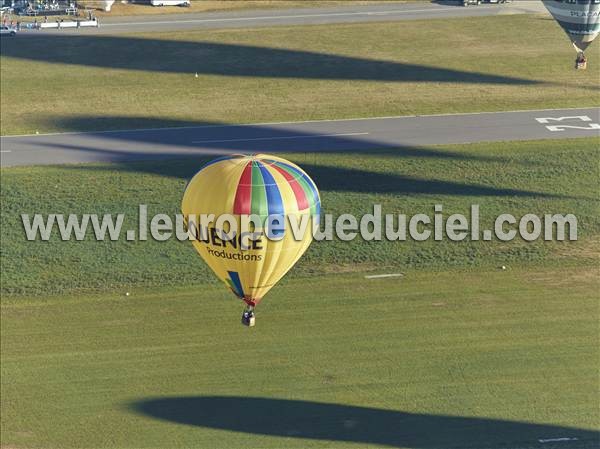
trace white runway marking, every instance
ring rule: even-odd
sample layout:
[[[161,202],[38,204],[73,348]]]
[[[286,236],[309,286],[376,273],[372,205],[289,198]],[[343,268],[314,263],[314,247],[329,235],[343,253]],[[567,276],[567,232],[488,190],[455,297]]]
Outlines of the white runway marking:
[[[562,437],[560,438],[538,439],[538,440],[541,444],[542,443],[559,442],[572,441],[577,441],[578,439],[574,437]]]
[[[539,123],[543,124],[547,124],[551,122],[573,121],[590,122],[593,120],[588,116],[564,116],[560,117],[552,117],[536,118],[535,120]],[[600,130],[600,123],[590,123],[585,126],[563,125],[549,125],[545,126],[548,131],[555,132],[560,132],[566,129],[589,130]]]
[[[552,121],[574,120],[580,120],[585,122],[589,122],[593,120],[588,116],[566,116],[564,117],[554,117],[536,118],[536,119],[539,123],[546,124]]]
[[[192,141],[192,143],[200,144],[205,143],[216,143],[237,142],[258,141],[281,140],[306,139],[325,137],[336,137],[349,136],[368,135],[368,132],[364,132],[360,133],[345,133],[333,134],[311,135],[283,136],[264,137],[258,138],[244,138],[221,140],[208,140]]]
[[[365,279],[376,279],[385,278],[398,277],[402,277],[405,275],[401,273],[395,273],[393,274],[389,274],[373,275],[369,275],[365,276]]]
[[[0,150],[0,153],[11,153],[11,150]]]
[[[600,124],[596,123],[592,123],[588,125],[590,126],[584,126],[562,125],[558,125],[546,126],[547,129],[552,132],[558,132],[563,131],[566,129],[589,130],[600,130]]]

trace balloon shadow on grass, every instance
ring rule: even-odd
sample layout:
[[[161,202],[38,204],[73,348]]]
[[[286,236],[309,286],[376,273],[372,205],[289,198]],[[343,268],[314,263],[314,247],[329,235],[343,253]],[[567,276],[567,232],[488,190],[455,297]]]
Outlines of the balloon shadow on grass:
[[[497,419],[411,413],[392,410],[307,401],[252,397],[208,396],[192,396],[143,399],[129,404],[129,408],[137,413],[164,421],[192,426],[270,436],[341,442],[347,442],[423,449],[446,448],[470,448],[545,447],[539,440],[558,438],[575,438],[568,447],[573,448],[573,442],[579,447],[592,447],[600,441],[599,432],[572,427],[546,424],[538,424]]]

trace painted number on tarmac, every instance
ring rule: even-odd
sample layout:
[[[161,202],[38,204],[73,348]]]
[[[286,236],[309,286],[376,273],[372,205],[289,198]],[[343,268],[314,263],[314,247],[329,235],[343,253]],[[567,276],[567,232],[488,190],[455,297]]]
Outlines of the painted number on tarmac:
[[[593,120],[588,116],[566,116],[562,117],[556,117],[536,118],[537,123],[546,124],[553,122],[560,122],[567,121],[576,123],[577,122],[587,122],[585,126],[577,125],[549,125],[545,126],[549,131],[554,132],[559,132],[563,131],[567,129],[588,130],[600,130],[600,123],[588,123]]]

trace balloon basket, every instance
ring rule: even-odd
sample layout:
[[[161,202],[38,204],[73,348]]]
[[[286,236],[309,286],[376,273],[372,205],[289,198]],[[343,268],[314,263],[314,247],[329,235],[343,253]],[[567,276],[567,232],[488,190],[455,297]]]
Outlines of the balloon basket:
[[[585,70],[587,67],[587,59],[583,53],[579,53],[577,58],[575,62],[575,68],[578,70]]]
[[[255,316],[254,311],[252,307],[247,307],[244,311],[242,315],[241,321],[243,325],[250,327],[256,326],[255,325]]]

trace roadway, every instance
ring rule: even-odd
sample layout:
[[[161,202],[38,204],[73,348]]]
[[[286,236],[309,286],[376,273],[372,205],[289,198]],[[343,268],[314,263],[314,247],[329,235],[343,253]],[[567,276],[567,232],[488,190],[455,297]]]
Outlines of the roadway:
[[[289,26],[368,22],[436,19],[463,17],[477,17],[507,14],[515,14],[548,13],[540,1],[523,0],[503,5],[491,4],[468,7],[457,6],[456,3],[442,1],[434,3],[427,2],[374,4],[359,6],[347,6],[322,8],[272,9],[266,10],[252,10],[206,13],[190,13],[178,14],[101,17],[100,28],[90,28],[55,30],[24,30],[19,36],[36,36],[52,34],[115,34],[137,32],[162,32],[203,29],[246,28],[272,26]]]
[[[425,147],[441,144],[510,141],[600,136],[600,107],[589,108],[423,116],[413,116],[238,125],[217,124],[197,126],[193,125],[175,128],[66,133],[41,135],[7,136],[0,138],[0,160],[3,167],[10,166],[110,162],[247,152],[295,152],[370,151],[407,147],[414,151],[429,151]]]

